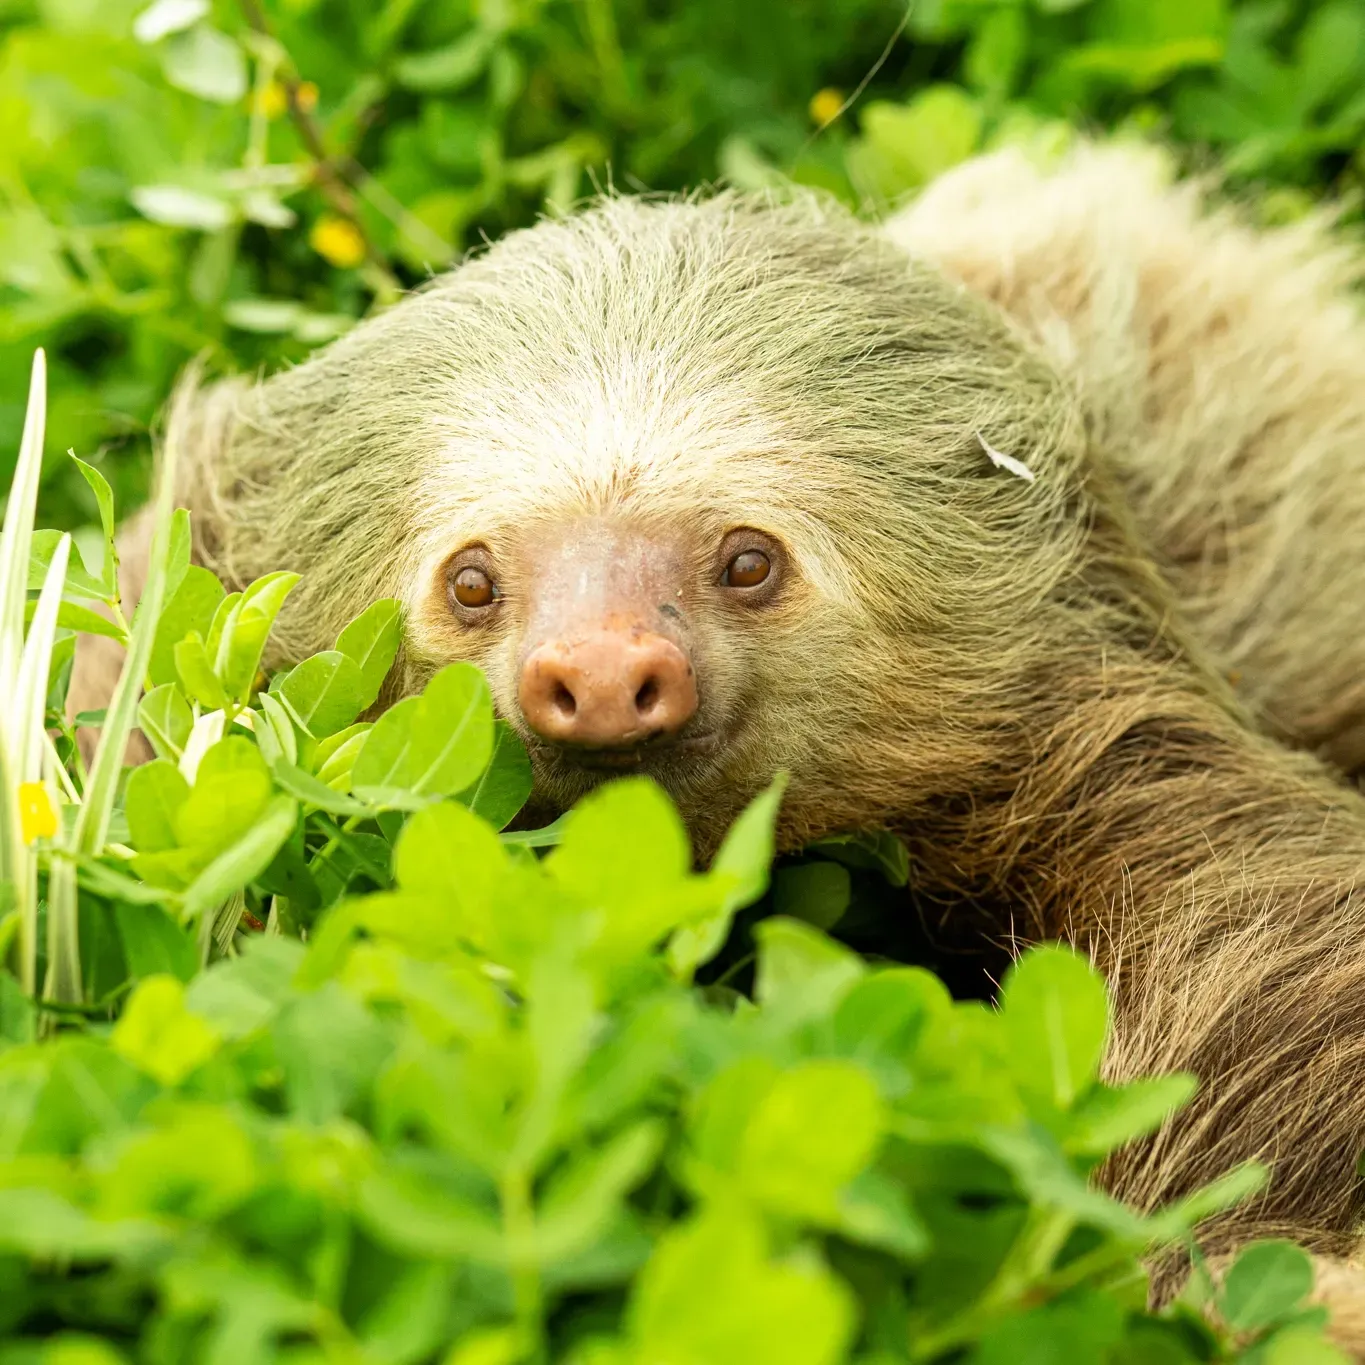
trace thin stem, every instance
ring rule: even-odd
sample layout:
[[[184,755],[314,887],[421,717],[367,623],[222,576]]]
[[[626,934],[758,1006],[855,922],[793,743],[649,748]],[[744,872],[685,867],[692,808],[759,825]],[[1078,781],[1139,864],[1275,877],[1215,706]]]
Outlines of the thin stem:
[[[316,182],[335,211],[355,229],[363,246],[367,262],[378,286],[377,291],[383,300],[397,298],[403,290],[385,257],[376,245],[360,217],[355,194],[328,154],[319,125],[300,100],[301,79],[292,64],[281,76],[291,120],[314,164]],[[249,28],[265,39],[276,43],[259,0],[241,0],[241,7]]]
[[[510,1260],[516,1320],[530,1354],[528,1359],[536,1365],[546,1359],[544,1332],[544,1302],[539,1272],[534,1260],[535,1225],[530,1195],[530,1182],[521,1166],[513,1166],[506,1171],[499,1184],[500,1198],[505,1230],[509,1242],[517,1251]]]

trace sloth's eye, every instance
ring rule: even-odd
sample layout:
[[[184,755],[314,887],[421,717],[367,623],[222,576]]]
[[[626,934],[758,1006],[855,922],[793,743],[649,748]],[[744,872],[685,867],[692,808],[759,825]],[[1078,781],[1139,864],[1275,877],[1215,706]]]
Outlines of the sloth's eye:
[[[449,578],[449,590],[453,603],[467,610],[476,610],[490,606],[500,595],[491,575],[478,566],[467,564],[460,568]]]
[[[760,586],[768,579],[771,571],[771,562],[767,554],[759,550],[751,549],[743,552],[731,559],[725,570],[722,581],[725,586],[735,588],[752,588]]]

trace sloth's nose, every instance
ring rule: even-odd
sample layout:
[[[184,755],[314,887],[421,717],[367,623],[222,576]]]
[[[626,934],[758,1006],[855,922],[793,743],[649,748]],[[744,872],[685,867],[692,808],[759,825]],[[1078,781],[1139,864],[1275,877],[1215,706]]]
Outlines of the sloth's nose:
[[[656,735],[678,731],[696,712],[698,702],[694,670],[685,650],[659,634],[640,630],[602,628],[571,639],[553,639],[536,647],[525,659],[519,685],[519,702],[527,723],[541,737],[558,743],[605,747],[634,745]]]

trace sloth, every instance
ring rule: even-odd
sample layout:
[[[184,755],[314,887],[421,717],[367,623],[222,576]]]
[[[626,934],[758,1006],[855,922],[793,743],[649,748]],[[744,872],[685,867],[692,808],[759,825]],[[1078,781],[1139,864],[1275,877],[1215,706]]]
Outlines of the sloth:
[[[538,809],[560,810],[612,775],[647,773],[677,801],[704,859],[740,808],[781,769],[790,774],[777,834],[782,850],[849,827],[891,829],[909,848],[913,889],[1011,942],[1069,939],[1107,972],[1114,1000],[1110,1078],[1188,1068],[1202,1079],[1198,1096],[1156,1135],[1114,1158],[1100,1177],[1119,1196],[1149,1208],[1256,1156],[1274,1168],[1267,1193],[1204,1229],[1205,1252],[1217,1258],[1250,1236],[1291,1235],[1321,1255],[1320,1291],[1339,1302],[1342,1338],[1365,1344],[1365,1293],[1350,1267],[1360,1206],[1356,1165],[1365,1137],[1365,802],[1354,782],[1365,765],[1365,332],[1349,297],[1357,262],[1321,223],[1257,231],[1139,150],[1087,146],[1046,172],[1016,152],[990,155],[952,172],[884,225],[868,225],[816,195],[611,198],[503,239],[287,372],[203,387],[166,434],[179,445],[198,558],[236,587],[271,569],[302,572],[273,640],[275,665],[330,646],[340,626],[381,595],[402,601],[406,632],[388,701],[456,658],[476,662],[532,757]],[[73,706],[98,704],[101,641],[84,650]],[[1179,1267],[1157,1273],[1158,1299],[1177,1284]]]

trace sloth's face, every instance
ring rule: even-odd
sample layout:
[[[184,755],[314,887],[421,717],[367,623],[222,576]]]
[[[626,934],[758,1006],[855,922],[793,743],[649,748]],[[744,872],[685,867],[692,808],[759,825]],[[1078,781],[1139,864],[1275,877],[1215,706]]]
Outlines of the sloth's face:
[[[782,764],[781,718],[802,707],[806,679],[785,663],[799,622],[812,611],[812,592],[789,545],[775,530],[755,526],[644,521],[626,514],[600,511],[567,516],[527,533],[509,528],[459,546],[435,566],[421,615],[431,663],[450,657],[472,658],[487,670],[500,713],[518,730],[530,753],[541,803],[562,809],[604,779],[644,773],[668,788],[703,843]]]

